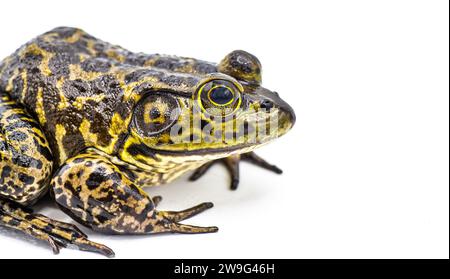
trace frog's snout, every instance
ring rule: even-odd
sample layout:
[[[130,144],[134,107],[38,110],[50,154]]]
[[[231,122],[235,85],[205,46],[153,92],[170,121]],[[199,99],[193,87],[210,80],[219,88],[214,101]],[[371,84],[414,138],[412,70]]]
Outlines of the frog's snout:
[[[286,102],[282,99],[280,97],[278,93],[274,91],[270,93],[272,93],[273,97],[270,102],[272,103],[269,106],[275,106],[279,108],[280,110],[281,117],[287,117],[292,126],[294,125],[296,120],[296,116],[294,111],[292,107]],[[267,102],[267,99],[263,101]]]
[[[268,90],[264,88],[260,87],[255,94],[261,96],[261,100],[259,102],[259,107],[268,111],[272,109],[278,109],[278,121],[281,125],[285,125],[289,126],[288,130],[295,124],[296,118],[295,112],[291,106],[281,98],[277,92]]]

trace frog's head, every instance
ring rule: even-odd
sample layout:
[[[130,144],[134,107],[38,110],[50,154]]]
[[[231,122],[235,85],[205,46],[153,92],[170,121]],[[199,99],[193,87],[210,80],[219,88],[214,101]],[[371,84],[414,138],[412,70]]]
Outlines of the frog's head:
[[[138,153],[131,148],[147,149],[148,154],[165,154],[173,156],[190,158],[200,155],[213,159],[227,156],[231,154],[247,152],[284,134],[291,129],[295,121],[295,115],[293,109],[274,92],[261,86],[261,64],[255,56],[243,51],[234,51],[225,57],[217,67],[217,71],[198,77],[188,94],[171,90],[154,90],[145,94],[136,106],[133,113],[133,118],[130,124],[130,138],[128,146],[129,154]],[[141,162],[146,160],[141,156]]]

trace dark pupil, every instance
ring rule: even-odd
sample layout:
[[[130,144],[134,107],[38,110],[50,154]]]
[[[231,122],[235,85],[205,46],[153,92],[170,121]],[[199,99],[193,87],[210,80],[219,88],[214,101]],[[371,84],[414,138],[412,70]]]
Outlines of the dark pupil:
[[[212,89],[212,91],[210,93],[210,99],[214,102],[220,105],[223,105],[229,103],[233,98],[233,94],[228,88],[224,87],[219,87]]]

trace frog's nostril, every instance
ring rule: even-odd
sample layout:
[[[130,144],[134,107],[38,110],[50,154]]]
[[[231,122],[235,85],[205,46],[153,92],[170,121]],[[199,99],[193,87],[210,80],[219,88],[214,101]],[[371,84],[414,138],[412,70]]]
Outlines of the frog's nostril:
[[[274,106],[273,102],[272,102],[269,100],[263,100],[262,102],[261,100],[260,107],[260,108],[264,109],[269,110]]]
[[[275,91],[273,91],[273,94],[279,97],[279,93]]]

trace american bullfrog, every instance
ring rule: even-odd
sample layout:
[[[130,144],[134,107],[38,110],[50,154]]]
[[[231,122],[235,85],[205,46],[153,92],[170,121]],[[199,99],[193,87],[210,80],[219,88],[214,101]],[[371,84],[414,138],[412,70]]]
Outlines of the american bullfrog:
[[[179,233],[209,233],[218,231],[217,226],[201,227],[179,223],[212,207],[212,203],[206,202],[182,211],[157,211],[161,196],[150,197],[142,188],[166,183],[193,169],[191,180],[199,179],[215,162],[224,162],[231,175],[231,188],[236,190],[239,180],[239,161],[245,160],[277,173],[282,171],[253,153],[254,149],[286,133],[295,124],[294,110],[275,93],[261,86],[261,64],[256,57],[245,51],[233,51],[217,64],[191,58],[154,54],[135,53],[100,40],[77,28],[59,27],[30,41],[0,63],[0,225],[21,231],[35,238],[48,242],[55,253],[70,244],[82,250],[98,252],[108,256],[115,255],[111,249],[101,244],[90,241],[82,231],[72,224],[57,221],[31,211],[31,206],[48,192],[59,208],[79,223],[95,231],[107,234],[148,234],[168,232]]]

